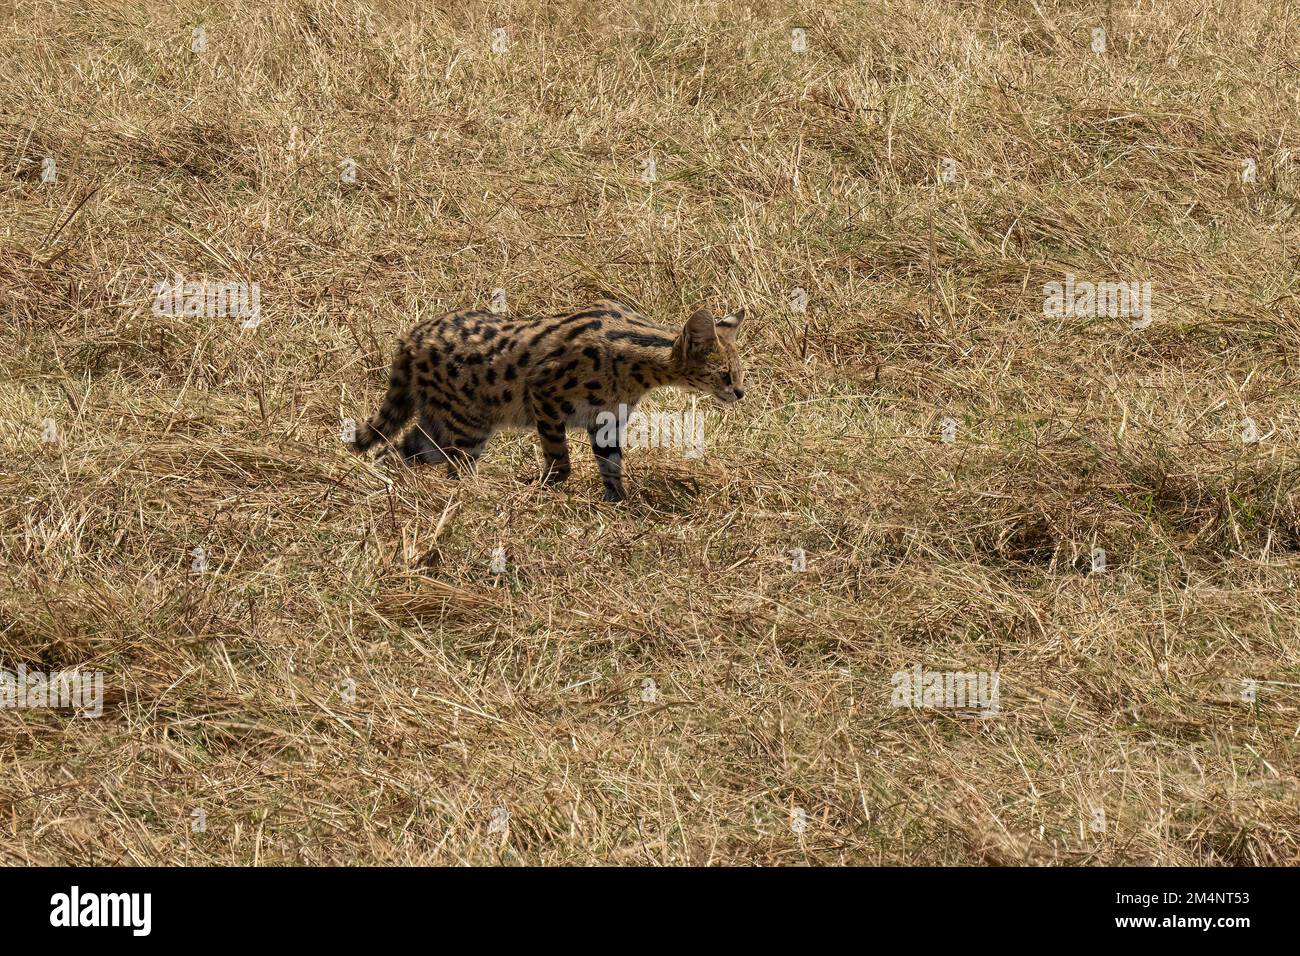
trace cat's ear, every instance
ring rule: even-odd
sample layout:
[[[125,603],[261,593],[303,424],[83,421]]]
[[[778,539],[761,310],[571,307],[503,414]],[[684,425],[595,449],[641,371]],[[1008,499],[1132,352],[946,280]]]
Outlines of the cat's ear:
[[[715,325],[716,334],[723,339],[734,340],[737,331],[745,319],[746,311],[743,307],[734,312],[716,320]]]
[[[678,339],[678,346],[681,355],[686,362],[691,363],[702,361],[712,349],[716,341],[716,335],[713,314],[706,308],[701,308],[693,313],[683,327]]]

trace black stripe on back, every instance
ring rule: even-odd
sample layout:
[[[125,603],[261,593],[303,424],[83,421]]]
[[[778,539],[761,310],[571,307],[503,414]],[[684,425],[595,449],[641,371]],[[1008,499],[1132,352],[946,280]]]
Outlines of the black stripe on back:
[[[637,345],[647,347],[664,347],[668,348],[674,346],[674,340],[661,336],[643,333],[621,330],[613,330],[606,333],[607,339],[611,341],[627,340]]]

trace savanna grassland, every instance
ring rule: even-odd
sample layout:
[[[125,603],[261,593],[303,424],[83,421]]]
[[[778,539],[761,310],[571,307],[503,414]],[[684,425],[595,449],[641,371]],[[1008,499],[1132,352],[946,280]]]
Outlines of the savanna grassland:
[[[1294,864],[1300,861],[1300,405],[1300,219],[1300,7],[1279,1],[682,3],[6,2],[0,12],[0,667],[102,670],[106,697],[98,720],[50,709],[0,710],[0,861],[10,864]],[[499,287],[515,315],[543,314],[611,294],[674,326],[697,304],[746,309],[747,398],[732,410],[707,412],[704,456],[650,447],[627,454],[628,502],[605,505],[594,461],[575,439],[573,478],[559,490],[540,490],[535,436],[498,436],[473,478],[370,462],[346,449],[339,429],[378,406],[394,337],[419,318],[487,302]],[[996,717],[891,706],[891,674],[915,667],[1000,673]],[[1044,315],[1044,284],[1066,279],[1151,282],[1154,318]],[[262,321],[156,312],[153,285],[172,276],[260,284]],[[690,397],[665,391],[650,406],[681,411]]]

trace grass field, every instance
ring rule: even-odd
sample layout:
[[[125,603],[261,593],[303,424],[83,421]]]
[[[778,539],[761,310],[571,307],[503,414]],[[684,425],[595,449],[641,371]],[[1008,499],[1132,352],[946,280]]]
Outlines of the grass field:
[[[53,709],[0,709],[0,861],[10,864],[1300,864],[1300,297],[1300,8],[1282,2],[960,3],[493,3],[9,2],[0,7],[0,549],[0,668],[102,670],[103,716]],[[515,315],[543,314],[611,293],[674,326],[698,303],[747,308],[748,397],[733,410],[708,412],[704,457],[658,448],[628,453],[628,503],[607,506],[585,449],[562,490],[540,491],[535,437],[498,436],[475,477],[453,484],[441,470],[377,466],[344,447],[340,428],[377,408],[394,338],[418,318],[487,302],[497,288]],[[892,675],[913,669],[998,673],[997,715],[891,705]],[[155,313],[153,286],[174,277],[259,284],[263,320]],[[1150,281],[1153,318],[1045,315],[1045,284]],[[664,391],[653,407],[681,411],[691,399]]]

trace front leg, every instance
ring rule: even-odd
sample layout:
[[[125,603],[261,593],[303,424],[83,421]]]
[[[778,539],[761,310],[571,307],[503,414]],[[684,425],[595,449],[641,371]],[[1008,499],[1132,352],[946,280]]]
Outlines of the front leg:
[[[570,474],[570,464],[565,423],[560,421],[539,420],[537,427],[544,455],[542,482],[548,486],[556,485],[564,481]]]
[[[602,479],[604,490],[604,501],[619,502],[626,498],[622,480],[622,453],[621,440],[618,429],[594,425],[589,431],[592,447]]]

